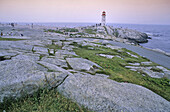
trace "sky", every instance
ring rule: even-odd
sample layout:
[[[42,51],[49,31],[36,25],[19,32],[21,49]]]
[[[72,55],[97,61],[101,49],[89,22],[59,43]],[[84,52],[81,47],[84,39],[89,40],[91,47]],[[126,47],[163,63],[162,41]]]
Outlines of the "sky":
[[[109,23],[116,23],[139,24],[161,24],[170,25],[170,0],[0,0],[0,22],[73,22],[100,23],[101,21],[101,17],[102,11],[106,11],[106,22]]]

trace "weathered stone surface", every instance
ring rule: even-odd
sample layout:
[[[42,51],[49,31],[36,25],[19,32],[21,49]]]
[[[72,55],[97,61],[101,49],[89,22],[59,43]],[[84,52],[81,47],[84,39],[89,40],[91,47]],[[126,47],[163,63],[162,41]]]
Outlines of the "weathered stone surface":
[[[1,103],[6,95],[7,97],[12,96],[21,96],[22,92],[25,91],[30,93],[29,91],[34,91],[34,90],[36,91],[39,86],[42,86],[44,78],[45,78],[40,71],[41,69],[42,71],[46,70],[46,69],[40,66],[34,62],[33,61],[23,60],[11,60],[7,61],[4,61],[0,62],[0,97]],[[32,90],[29,89],[33,88],[32,89]],[[26,90],[30,90],[28,91]]]
[[[92,46],[95,47],[93,46],[100,47],[103,45],[96,44],[94,43],[84,42],[83,41],[82,46]]]
[[[129,66],[124,66],[127,68],[132,69],[136,69],[137,70],[141,68],[141,67]]]
[[[113,29],[113,34],[111,35],[114,35],[119,38],[128,39],[132,41],[134,41],[138,43],[141,43],[148,42],[147,38],[148,39],[149,39],[148,35],[144,33],[138,32],[139,31],[128,29],[117,28]]]
[[[132,57],[137,58],[139,57],[128,52],[126,53],[128,54]]]
[[[95,76],[102,77],[103,78],[107,78],[105,79],[109,78],[109,76],[104,74],[100,74],[96,73]]]
[[[16,56],[17,54],[18,53],[7,51],[9,50],[1,50],[0,53],[0,57],[8,56],[12,57],[10,56]]]
[[[68,71],[62,68],[57,66],[54,64],[49,63],[47,62],[41,61],[37,61],[37,63],[43,66],[49,70],[56,72],[60,72],[68,74],[70,74]]]
[[[108,45],[105,47],[109,48],[114,49],[121,49],[121,47],[117,46]]]
[[[70,45],[66,45],[61,48],[64,50],[72,51],[74,47],[75,49],[75,47]]]
[[[138,70],[140,70],[147,74],[151,77],[156,78],[160,78],[164,77],[164,73],[154,72],[153,71],[143,67],[142,67]]]
[[[5,38],[9,38],[20,39],[30,39],[30,37],[22,36],[5,36]]]
[[[47,45],[52,44],[51,40],[26,40],[23,42],[27,45],[38,46],[43,46]]]
[[[32,54],[26,53],[28,54],[21,54],[14,57],[12,59],[25,60],[38,61],[39,59],[39,55],[37,54]]]
[[[67,70],[65,73],[62,69],[55,69],[56,72],[47,72],[47,70],[45,67],[41,66],[34,61],[30,59],[24,59],[26,60],[19,58],[18,60],[16,57],[16,59],[1,61],[0,64],[0,102],[3,102],[6,97],[8,98],[11,97],[16,98],[27,95],[27,94],[31,94],[35,92],[40,88],[46,88],[44,87],[50,88],[58,86],[67,76],[68,74]]]
[[[99,39],[96,39],[92,40],[92,42],[98,43],[99,41]]]
[[[50,72],[46,74],[45,73],[45,77],[48,84],[50,88],[56,87],[64,81],[64,80],[68,75],[68,74],[61,72]]]
[[[69,57],[73,56],[77,56],[77,54],[75,52],[66,50],[57,50],[56,54],[59,53],[57,54],[68,56],[68,57],[71,56]]]
[[[134,66],[139,66],[141,64],[139,63],[127,63]]]
[[[71,67],[75,70],[83,71],[82,70],[88,71],[92,70],[93,71],[95,69],[94,66],[100,68],[102,68],[100,66],[95,63],[92,62],[86,59],[80,58],[66,58],[66,60]]]
[[[31,51],[33,46],[29,45],[25,45],[24,42],[25,41],[0,41],[0,49],[9,50],[13,50],[14,49],[19,50],[23,50],[29,52]]]
[[[169,74],[165,74],[168,72],[163,73],[155,72],[149,69],[153,68],[151,67],[142,67],[138,66],[140,67],[130,66],[124,66],[127,68],[131,69],[132,71],[136,71],[140,72],[145,73],[151,77],[156,78],[161,78],[165,77],[169,78],[170,75]]]
[[[161,66],[156,66],[156,68],[160,69],[165,72],[167,72],[170,71],[165,68]]]
[[[141,62],[142,65],[151,65],[153,63],[151,62]]]
[[[128,112],[159,112],[163,111],[167,112],[169,111],[170,103],[160,96],[145,88],[144,87],[128,83],[119,83],[112,80],[97,76],[87,75],[82,75],[78,73],[73,74],[75,75],[71,75],[58,87],[58,91],[63,94],[67,97],[72,99],[79,103],[80,104],[85,106],[94,111],[101,112],[119,112],[123,111]]]
[[[112,55],[101,54],[97,54],[100,56],[112,59],[114,56]]]
[[[166,53],[164,54],[170,57],[170,53]]]
[[[44,54],[48,54],[48,52],[47,48],[41,47],[33,47],[33,49],[35,52],[36,53]]]
[[[57,58],[51,58],[53,57],[50,58],[44,57],[40,60],[42,61],[50,63],[56,65],[60,67],[68,68],[66,61],[66,60],[61,59]]]
[[[106,45],[110,43],[106,40],[105,40],[101,42],[103,43],[101,44]]]

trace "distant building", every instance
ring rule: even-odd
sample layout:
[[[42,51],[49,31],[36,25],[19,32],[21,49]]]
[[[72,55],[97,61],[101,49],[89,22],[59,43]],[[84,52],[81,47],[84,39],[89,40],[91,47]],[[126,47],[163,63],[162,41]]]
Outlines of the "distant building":
[[[104,26],[106,25],[106,12],[104,10],[102,13],[102,18],[101,25]]]

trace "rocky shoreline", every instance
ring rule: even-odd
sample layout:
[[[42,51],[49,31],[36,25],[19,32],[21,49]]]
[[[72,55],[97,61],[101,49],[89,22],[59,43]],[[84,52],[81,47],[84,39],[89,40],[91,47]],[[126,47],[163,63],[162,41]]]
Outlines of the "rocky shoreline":
[[[3,31],[3,35],[0,39],[5,39],[0,41],[0,102],[3,103],[7,97],[16,99],[38,91],[38,89],[46,88],[50,89],[55,88],[63,95],[81,105],[86,107],[90,110],[98,112],[120,111],[139,112],[147,111],[150,112],[159,112],[163,111],[168,112],[170,108],[169,95],[170,70],[138,55],[119,46],[108,44],[107,39],[126,43],[126,44],[135,45],[142,42],[147,42],[148,37],[146,34],[126,29],[115,29],[108,26],[104,27],[100,26],[92,26],[76,28],[54,28],[35,26],[32,28],[29,26],[18,26],[13,27],[7,26],[0,26],[0,30]],[[159,83],[163,83],[160,88],[165,85],[167,90],[164,94],[156,93],[155,92],[151,85],[155,86],[154,83]],[[122,79],[126,74],[133,75],[138,78],[137,80],[145,81],[147,79],[149,81],[147,86],[139,81],[134,82],[129,78]],[[94,38],[93,40],[84,39],[89,37]],[[115,64],[112,69],[110,61]],[[100,42],[96,39],[106,39]],[[81,37],[82,39],[76,39]]]

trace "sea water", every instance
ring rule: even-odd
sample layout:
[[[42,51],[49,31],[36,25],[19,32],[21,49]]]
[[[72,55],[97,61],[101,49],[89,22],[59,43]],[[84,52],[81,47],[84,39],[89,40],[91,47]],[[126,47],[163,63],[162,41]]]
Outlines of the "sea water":
[[[141,46],[152,49],[159,49],[170,53],[170,25],[146,25],[130,24],[109,24],[115,27],[119,27],[132,29],[135,30],[146,33],[147,34],[149,34],[147,35],[153,39],[149,39],[148,42],[148,43],[139,44],[141,45]]]

